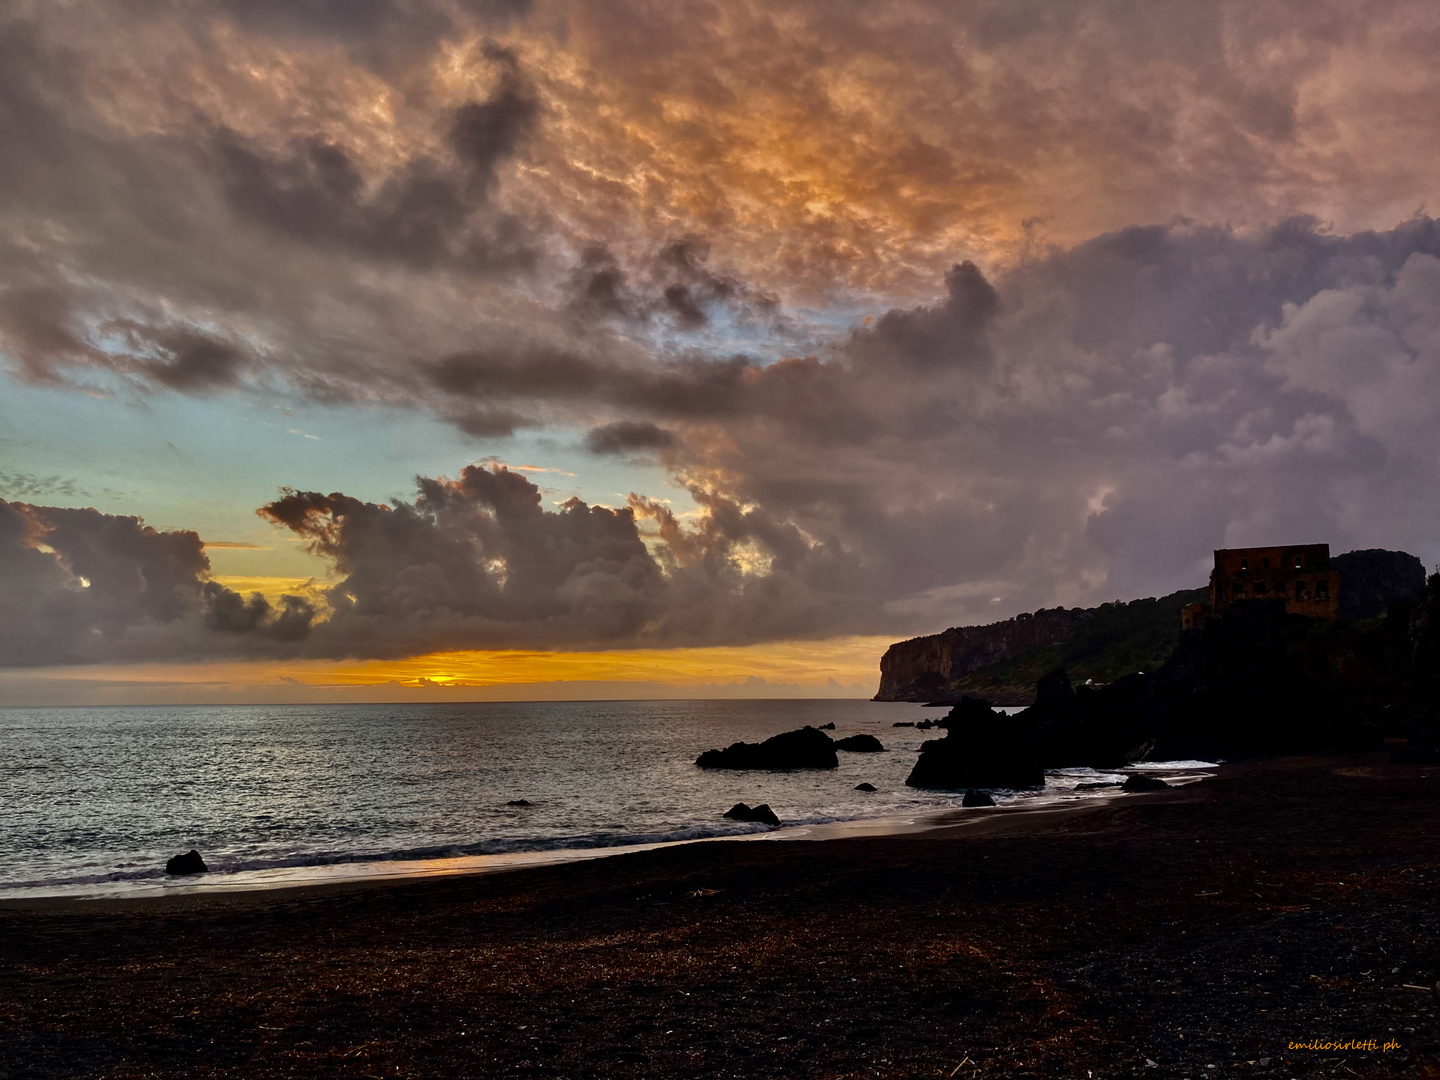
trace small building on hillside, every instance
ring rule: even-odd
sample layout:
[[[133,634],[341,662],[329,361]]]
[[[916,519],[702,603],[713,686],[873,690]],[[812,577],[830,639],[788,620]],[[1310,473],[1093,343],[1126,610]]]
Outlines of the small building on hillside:
[[[1287,612],[1330,621],[1338,618],[1339,572],[1332,566],[1328,544],[1215,550],[1210,582],[1211,611],[1218,616],[1235,603],[1249,600],[1284,600]]]

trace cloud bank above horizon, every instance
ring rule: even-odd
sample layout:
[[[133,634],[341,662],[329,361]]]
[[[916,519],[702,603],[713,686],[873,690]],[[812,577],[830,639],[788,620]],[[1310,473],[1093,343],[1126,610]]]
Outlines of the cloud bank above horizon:
[[[156,402],[257,404],[371,418],[345,436],[361,461],[391,417],[430,416],[475,451],[392,500],[265,475],[280,496],[252,510],[319,560],[309,588],[268,598],[227,588],[195,531],[147,528],[143,510],[90,509],[95,478],[0,464],[0,667],[245,659],[397,658],[460,649],[667,649],[916,633],[1054,604],[1086,604],[1198,585],[1211,548],[1271,540],[1393,547],[1440,559],[1440,225],[1422,210],[1437,192],[1440,18],[1429,5],[832,4],[585,5],[468,0],[100,3],[18,5],[0,26],[0,355],[12,384],[147,410]],[[566,487],[574,467],[493,464],[522,440],[637,480],[624,504]],[[642,486],[659,469],[684,505]]]

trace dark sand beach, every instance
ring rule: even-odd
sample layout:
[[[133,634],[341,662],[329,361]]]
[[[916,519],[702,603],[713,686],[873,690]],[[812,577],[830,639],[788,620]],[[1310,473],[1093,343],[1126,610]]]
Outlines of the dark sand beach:
[[[1390,765],[1376,755],[1228,766],[1207,782],[1064,813],[989,813],[982,823],[901,836],[786,843],[711,842],[511,873],[144,901],[12,902],[0,910],[0,1077],[328,1077],[521,1076],[610,1077],[1303,1077],[1440,1077],[1440,767]],[[1313,1040],[1369,1042],[1376,1048],[1291,1049]]]

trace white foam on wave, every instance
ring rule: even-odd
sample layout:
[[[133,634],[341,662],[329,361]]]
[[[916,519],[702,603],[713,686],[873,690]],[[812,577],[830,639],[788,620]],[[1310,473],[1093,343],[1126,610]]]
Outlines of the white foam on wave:
[[[1149,761],[1132,763],[1126,768],[1136,771],[1183,771],[1218,768],[1221,762],[1215,762],[1187,759],[1181,760],[1153,762]]]

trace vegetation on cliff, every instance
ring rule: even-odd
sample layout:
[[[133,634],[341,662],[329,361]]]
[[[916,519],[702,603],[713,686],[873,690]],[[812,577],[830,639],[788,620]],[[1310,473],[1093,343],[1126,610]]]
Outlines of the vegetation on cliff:
[[[998,704],[1033,704],[1038,682],[1048,672],[1064,667],[1076,682],[1109,683],[1132,673],[1158,670],[1172,653],[1181,636],[1180,609],[1191,603],[1208,603],[1208,589],[1184,590],[1162,597],[1110,603],[1088,610],[1088,616],[1069,640],[1057,645],[1039,647],[1014,658],[990,665],[952,682],[950,695],[983,697]]]
[[[1431,760],[1440,745],[1440,574],[1431,577],[1415,604],[1393,604],[1383,617],[1326,622],[1286,613],[1284,601],[1248,600],[1182,634],[1172,655],[1156,671],[1126,675],[1103,687],[1074,686],[1062,667],[1038,680],[1035,704],[1011,719],[992,711],[984,700],[964,699],[941,723],[949,730],[945,739],[927,742],[909,782],[912,786],[944,788],[1033,786],[1041,769],[1080,766],[1111,769],[1137,760],[1218,759],[1378,746],[1384,736],[1405,736],[1404,759]]]
[[[893,645],[882,662],[882,683],[876,700],[956,702],[968,695],[1004,705],[1028,705],[1034,701],[1036,683],[1048,672],[1064,666],[1078,682],[1108,683],[1133,672],[1158,670],[1176,646],[1181,632],[1180,610],[1188,604],[1208,602],[1208,591],[1197,589],[1176,592],[1163,597],[1103,604],[1098,608],[1042,611],[987,627],[961,628]],[[933,670],[937,664],[944,662],[934,644],[945,636],[964,632],[971,636],[970,650],[983,656],[1001,654],[999,659],[970,666],[967,657],[953,656],[945,672]],[[1055,632],[1037,644],[1029,645],[1011,629],[1027,620],[1048,623]]]

